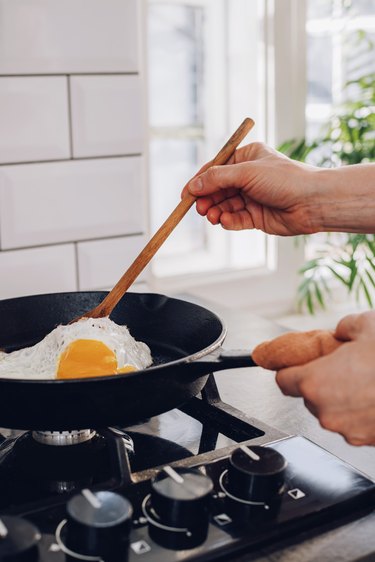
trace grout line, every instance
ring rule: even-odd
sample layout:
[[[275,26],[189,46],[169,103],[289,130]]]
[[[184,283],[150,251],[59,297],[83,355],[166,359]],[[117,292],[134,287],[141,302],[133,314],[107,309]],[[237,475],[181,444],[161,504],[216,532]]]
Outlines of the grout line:
[[[70,72],[69,75],[72,76],[109,76],[113,75],[126,76],[130,76],[139,75],[139,71],[131,71],[127,72],[115,71],[104,71],[102,72]],[[6,78],[29,77],[31,78],[36,77],[46,77],[67,76],[68,72],[63,72],[59,73],[58,72],[54,73],[27,73],[5,74],[0,74],[0,78]]]
[[[127,238],[131,238],[144,235],[144,232],[134,232],[136,233],[122,234],[81,239],[77,240],[70,240],[59,242],[47,242],[43,244],[38,244],[27,246],[19,246],[11,248],[1,249],[0,254],[16,251],[41,248],[49,248],[51,247],[90,242],[103,241],[107,241],[115,239]]]
[[[79,268],[78,249],[78,245],[76,241],[74,244],[75,261],[76,271],[76,279],[77,289],[79,292],[80,288],[80,281]]]
[[[140,153],[129,153],[127,154],[117,154],[105,155],[68,158],[55,159],[45,160],[21,161],[15,162],[1,162],[0,167],[5,166],[30,165],[35,164],[62,163],[64,162],[81,161],[99,160],[108,159],[128,158],[135,157],[140,157],[144,154]]]
[[[68,118],[69,138],[70,158],[73,159],[74,150],[73,145],[73,128],[72,113],[71,92],[71,87],[70,76],[68,75],[66,76],[67,82],[67,96]]]

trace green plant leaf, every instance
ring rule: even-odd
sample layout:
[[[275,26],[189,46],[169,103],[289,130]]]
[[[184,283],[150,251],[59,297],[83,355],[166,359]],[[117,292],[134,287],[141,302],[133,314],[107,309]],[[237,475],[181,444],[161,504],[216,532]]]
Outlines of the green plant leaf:
[[[351,260],[350,265],[350,274],[348,282],[349,293],[352,289],[358,273],[357,265],[355,260]]]
[[[322,308],[324,309],[326,308],[325,305],[322,293],[317,282],[314,283],[315,287],[315,293],[317,300]]]
[[[310,260],[303,265],[298,271],[299,274],[304,273],[312,269],[314,269],[318,267],[319,265],[319,259],[312,259],[314,260]]]
[[[371,274],[367,269],[365,272],[365,273],[369,281],[373,288],[375,288],[375,281]]]
[[[327,267],[335,277],[349,289],[349,283],[347,279],[346,279],[340,274],[331,266],[327,265]]]
[[[314,307],[311,293],[309,290],[306,296],[306,302],[309,313],[312,315],[314,314]]]
[[[368,34],[362,31],[355,34],[348,32],[349,48],[348,67],[351,76],[357,76],[344,84],[344,97],[348,99],[334,109],[331,117],[318,136],[312,141],[301,139],[292,139],[284,142],[278,149],[290,157],[300,161],[317,162],[318,166],[331,167],[339,165],[375,161],[375,72],[363,72],[363,68],[358,68],[358,61],[367,61],[374,45]],[[358,299],[362,293],[371,307],[372,299],[370,290],[375,289],[375,234],[347,234],[341,241],[330,241],[328,234],[322,249],[315,258],[308,261],[298,270],[303,279],[298,288],[299,306],[305,306],[312,315],[316,307],[325,305],[325,297],[330,295],[329,282],[323,273],[327,272],[345,286],[349,293],[353,291]],[[362,62],[365,68],[368,62]]]
[[[375,272],[375,265],[372,260],[368,257],[366,257],[366,260],[367,262],[374,272]]]
[[[370,308],[372,308],[372,299],[369,291],[365,282],[363,278],[361,278],[359,285],[361,288],[362,286],[363,292],[364,294],[368,304],[369,304]]]

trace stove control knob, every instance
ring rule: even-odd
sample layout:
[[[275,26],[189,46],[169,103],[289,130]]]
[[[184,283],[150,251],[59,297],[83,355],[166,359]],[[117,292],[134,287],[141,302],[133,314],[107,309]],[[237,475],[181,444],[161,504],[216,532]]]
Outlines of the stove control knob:
[[[234,451],[230,457],[227,477],[225,486],[228,497],[232,499],[255,504],[265,504],[277,498],[283,492],[284,486],[287,463],[286,459],[277,451],[269,447],[253,446],[249,447],[243,445]]]
[[[2,516],[0,519],[0,560],[3,562],[37,562],[39,558],[38,549],[38,543],[41,539],[41,535],[38,529],[30,522],[22,518],[10,516]]]
[[[93,492],[88,489],[84,489],[70,500],[67,505],[68,518],[65,543],[69,550],[84,556],[100,556],[109,561],[123,562],[127,560],[128,540],[131,527],[133,510],[129,501],[120,495],[109,491],[103,491]]]
[[[167,548],[178,549],[186,549],[195,547],[204,542],[207,536],[209,520],[209,507],[211,494],[213,490],[213,484],[210,478],[196,469],[172,468],[167,466],[158,473],[152,482],[151,497],[144,502],[144,511],[149,523],[149,532],[152,539],[159,544]]]

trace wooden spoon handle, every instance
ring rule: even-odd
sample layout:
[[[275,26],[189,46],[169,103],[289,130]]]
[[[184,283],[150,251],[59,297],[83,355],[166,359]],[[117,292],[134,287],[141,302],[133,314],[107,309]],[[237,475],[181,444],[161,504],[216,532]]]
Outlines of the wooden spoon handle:
[[[110,292],[97,307],[82,316],[96,318],[109,316],[114,308],[128,289],[139,275],[194,203],[197,198],[188,192],[147,244]],[[250,118],[246,118],[235,132],[221,149],[213,160],[209,162],[199,170],[198,174],[202,173],[212,166],[221,165],[225,164],[231,157],[242,140],[243,140],[254,125],[254,121]]]

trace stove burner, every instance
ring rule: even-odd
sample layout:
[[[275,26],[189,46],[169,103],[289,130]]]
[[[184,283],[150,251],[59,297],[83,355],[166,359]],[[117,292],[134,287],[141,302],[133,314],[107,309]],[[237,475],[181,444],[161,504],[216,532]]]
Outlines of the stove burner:
[[[90,432],[91,438],[79,443],[68,446],[52,446],[36,440],[34,432],[25,433],[17,438],[10,441],[9,446],[4,442],[0,451],[0,509],[8,505],[16,505],[43,500],[56,495],[71,493],[84,487],[88,487],[109,481],[113,472],[116,461],[116,452],[112,463],[111,447],[112,443],[99,433]],[[59,443],[59,436],[67,437],[57,432],[48,432],[57,435],[57,441],[47,439],[47,443]],[[41,432],[37,432],[39,437]]]
[[[32,436],[36,442],[46,445],[59,446],[66,446],[78,444],[83,443],[92,439],[96,434],[95,430],[85,429],[80,430],[62,431],[33,431]]]
[[[121,429],[114,427],[66,432],[36,431],[0,437],[0,513],[2,522],[6,516],[26,517],[42,536],[38,549],[42,562],[62,562],[66,559],[100,560],[84,547],[84,555],[72,546],[76,534],[69,518],[65,529],[67,506],[72,494],[114,493],[129,501],[134,511],[131,530],[118,535],[106,526],[102,535],[100,508],[94,506],[84,531],[94,544],[121,542],[124,560],[134,559],[134,555],[150,553],[148,559],[158,562],[185,562],[228,558],[252,550],[258,546],[310,530],[319,531],[321,525],[334,524],[357,517],[373,508],[375,484],[351,467],[302,437],[290,437],[246,415],[221,401],[214,380],[210,378],[200,398],[195,397],[181,407],[178,415],[172,411],[148,420],[140,426]],[[195,524],[201,530],[200,513],[188,508],[185,516],[180,520],[179,496],[171,495],[172,508],[161,501],[153,487],[160,473],[178,474],[193,469],[213,483],[207,514],[209,518],[207,536],[194,534]],[[271,483],[276,472],[267,465],[261,471],[258,465],[267,449],[265,445],[287,461],[282,482]],[[275,493],[269,498],[270,484]],[[113,561],[118,562],[118,549]],[[247,455],[249,445],[253,455]],[[70,538],[65,548],[65,536]]]

